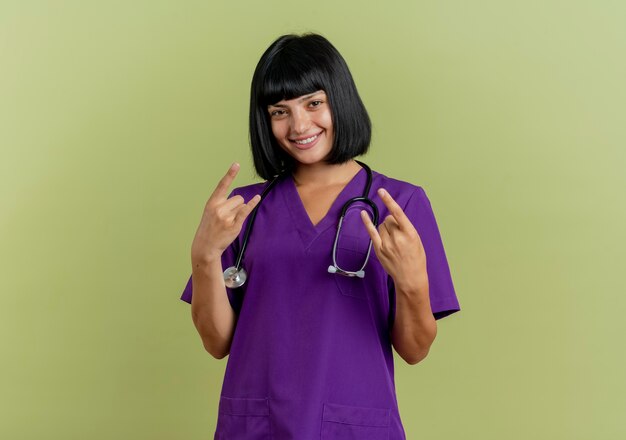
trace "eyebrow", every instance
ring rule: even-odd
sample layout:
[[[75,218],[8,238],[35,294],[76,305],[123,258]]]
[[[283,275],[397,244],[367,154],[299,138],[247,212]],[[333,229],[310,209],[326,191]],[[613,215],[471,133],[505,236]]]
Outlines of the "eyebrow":
[[[302,96],[298,101],[298,102],[302,102],[318,94],[325,93],[323,90],[321,90],[310,94]],[[287,107],[286,105],[282,104],[271,104],[267,106],[269,107]]]

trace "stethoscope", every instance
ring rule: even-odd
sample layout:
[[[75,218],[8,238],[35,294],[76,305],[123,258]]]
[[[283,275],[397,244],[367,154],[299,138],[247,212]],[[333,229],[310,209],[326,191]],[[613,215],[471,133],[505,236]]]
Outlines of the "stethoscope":
[[[351,205],[358,202],[362,202],[368,205],[372,208],[372,222],[377,228],[379,215],[378,209],[376,205],[368,196],[371,188],[372,180],[372,173],[370,168],[364,162],[355,161],[367,171],[367,181],[362,196],[352,198],[345,203],[342,208],[337,229],[332,251],[333,264],[328,267],[328,273],[338,274],[350,277],[364,278],[364,269],[367,264],[371,252],[372,242],[370,238],[365,261],[359,270],[355,271],[350,271],[342,269],[338,266],[336,256],[339,237],[343,221],[347,211]],[[235,288],[242,286],[247,279],[247,274],[241,263],[258,209],[261,203],[283,174],[279,174],[266,186],[261,195],[261,199],[250,215],[244,236],[242,245],[237,257],[235,265],[226,269],[223,274],[226,287]]]

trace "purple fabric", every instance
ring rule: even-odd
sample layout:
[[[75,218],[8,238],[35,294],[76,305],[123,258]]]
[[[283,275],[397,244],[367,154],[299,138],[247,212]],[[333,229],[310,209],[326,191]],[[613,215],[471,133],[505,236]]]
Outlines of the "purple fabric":
[[[327,270],[332,261],[332,248],[341,207],[348,199],[361,195],[366,181],[366,172],[362,169],[340,193],[324,219],[314,226],[307,215],[291,176],[284,177],[261,203],[243,262],[249,280],[239,289],[226,289],[230,303],[239,316],[227,363],[219,404],[216,439],[345,439],[358,438],[396,440],[405,438],[396,398],[393,357],[390,333],[395,313],[395,291],[393,283],[372,251],[362,279],[330,274]],[[430,299],[433,315],[438,319],[460,310],[441,238],[429,200],[422,188],[373,171],[373,182],[370,197],[379,207],[381,222],[389,213],[375,191],[383,186],[401,206],[418,231],[426,252]],[[342,230],[337,257],[339,266],[348,270],[359,269],[365,258],[369,238],[359,215],[362,205],[349,209]],[[240,236],[222,255],[223,268],[233,265],[245,230],[245,224]],[[241,194],[246,201],[262,190],[264,182],[234,189],[233,194]],[[190,303],[192,295],[191,277],[180,299]]]

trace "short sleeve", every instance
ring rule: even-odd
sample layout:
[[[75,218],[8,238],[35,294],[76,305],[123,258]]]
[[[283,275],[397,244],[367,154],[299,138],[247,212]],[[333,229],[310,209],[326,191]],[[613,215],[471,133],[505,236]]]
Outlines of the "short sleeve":
[[[239,236],[226,248],[221,257],[221,261],[223,270],[234,265],[239,251]],[[237,288],[233,289],[226,287],[226,292],[233,310],[238,314],[240,310],[242,302],[242,293],[241,288]],[[191,304],[193,295],[192,280],[192,276],[190,276],[186,285],[180,297],[181,300]],[[230,197],[235,194],[234,190],[229,196]]]
[[[431,204],[423,188],[417,187],[416,191],[412,194],[404,208],[405,213],[416,229],[422,242],[426,255],[430,302],[432,311],[435,319],[439,319],[461,310],[455,291],[443,243]],[[395,287],[390,276],[388,282],[390,293],[394,295],[392,305],[392,316],[395,316]]]

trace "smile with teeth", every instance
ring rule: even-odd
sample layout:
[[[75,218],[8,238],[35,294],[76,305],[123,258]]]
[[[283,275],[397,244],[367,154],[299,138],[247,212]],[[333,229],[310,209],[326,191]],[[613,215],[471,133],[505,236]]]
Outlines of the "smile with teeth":
[[[296,144],[304,145],[312,142],[320,135],[318,134],[303,140],[295,140],[292,142],[298,143]]]

